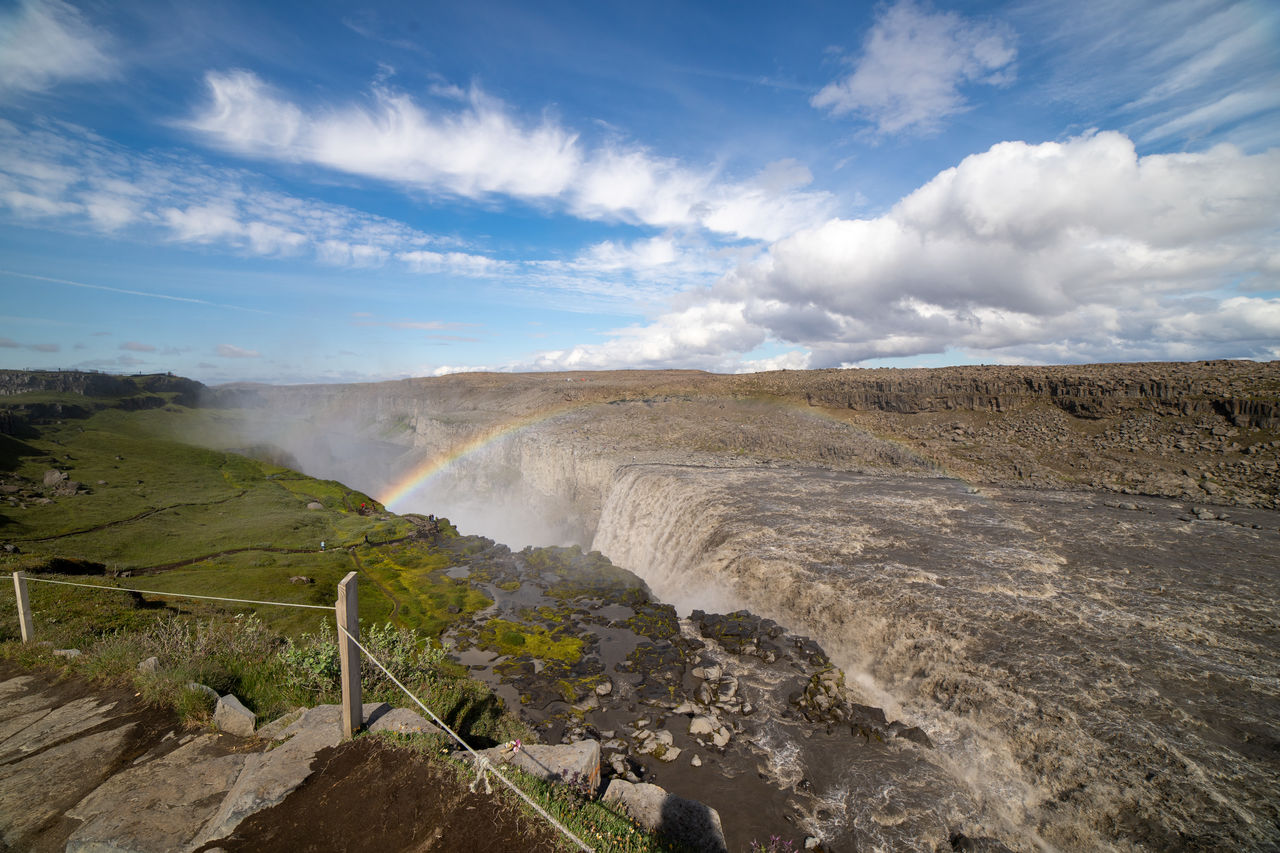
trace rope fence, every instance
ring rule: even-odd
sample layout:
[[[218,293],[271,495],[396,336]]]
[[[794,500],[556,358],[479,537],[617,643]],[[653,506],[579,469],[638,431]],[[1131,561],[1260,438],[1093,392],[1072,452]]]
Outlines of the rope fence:
[[[523,791],[492,765],[488,758],[479,754],[450,727],[412,693],[366,648],[343,626],[339,625],[339,630],[407,696],[420,708],[442,729],[469,753],[476,765],[477,776],[469,788],[474,792],[479,782],[484,780],[486,793],[493,793],[488,781],[488,775],[496,776],[499,780],[523,799],[525,803],[546,819],[552,825],[586,853],[594,853],[594,850],[580,839],[543,808],[536,803]]]
[[[280,606],[331,611],[331,606],[283,602],[240,599],[175,592],[170,592],[91,584],[62,581],[26,576],[26,580],[35,582],[93,589],[130,592],[142,594],[197,599],[247,604]]]
[[[531,808],[585,853],[594,853],[594,849],[584,842],[495,767],[489,759],[477,752],[456,732],[397,679],[358,639],[358,608],[355,589],[356,572],[351,572],[339,586],[338,601],[334,607],[297,603],[244,599],[91,584],[31,577],[18,570],[13,576],[23,643],[33,640],[32,616],[26,588],[27,581],[82,588],[245,604],[289,607],[336,612],[338,630],[343,638],[373,663],[441,729],[462,747],[474,761],[477,774],[470,787],[473,793],[482,780],[487,794],[493,793],[488,776],[494,776],[517,795]],[[345,653],[342,657],[343,717],[343,735],[349,738],[362,723],[360,692],[359,658],[349,662]]]

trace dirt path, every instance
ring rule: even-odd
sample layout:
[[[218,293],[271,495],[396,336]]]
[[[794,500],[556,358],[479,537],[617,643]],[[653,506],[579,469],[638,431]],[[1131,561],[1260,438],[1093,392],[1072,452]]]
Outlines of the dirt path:
[[[44,537],[22,538],[17,538],[10,540],[15,543],[32,542],[46,542],[68,537],[82,535],[133,522],[170,510],[188,507],[205,507],[229,502],[243,497],[248,492],[242,491],[237,494],[220,499],[208,501],[175,504],[151,509],[126,518],[103,523],[79,530],[62,533]]]
[[[393,606],[388,618],[393,621],[397,619],[401,606],[400,602],[383,583],[367,571],[361,561],[355,548],[349,548],[348,552],[356,568],[361,574],[361,576],[367,578],[376,585],[379,589],[391,602]]]

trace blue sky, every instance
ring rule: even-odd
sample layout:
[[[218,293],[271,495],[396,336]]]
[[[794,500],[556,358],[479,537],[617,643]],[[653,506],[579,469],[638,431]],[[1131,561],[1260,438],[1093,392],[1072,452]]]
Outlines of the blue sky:
[[[88,2],[24,0],[0,7],[0,366],[174,372],[206,381],[362,381],[458,371],[687,367],[727,372],[776,368],[1280,357],[1280,5],[1204,0],[971,3],[529,3],[405,4]]]

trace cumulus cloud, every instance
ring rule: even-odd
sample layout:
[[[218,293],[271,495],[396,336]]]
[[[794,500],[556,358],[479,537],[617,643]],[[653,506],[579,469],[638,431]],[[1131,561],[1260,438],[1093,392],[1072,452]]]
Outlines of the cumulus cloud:
[[[814,368],[957,349],[993,360],[1068,361],[1225,356],[1274,357],[1280,331],[1280,148],[1253,156],[1223,145],[1202,153],[1138,156],[1131,139],[1112,131],[1036,145],[1006,141],[943,172],[876,219],[831,220],[775,242],[759,257],[736,268],[709,290],[685,296],[683,306],[644,327],[623,328],[606,344],[544,354],[539,361],[562,366],[676,365],[724,361],[727,352],[746,353],[766,340],[802,347]]]
[[[116,74],[116,63],[111,57],[111,40],[107,35],[91,26],[76,8],[61,0],[22,0],[13,8],[0,12],[0,96],[15,93],[44,91],[65,80],[89,80],[109,78]]]
[[[713,167],[695,168],[637,146],[614,141],[589,149],[577,134],[546,115],[524,122],[503,103],[473,86],[461,106],[431,110],[380,82],[365,102],[304,109],[247,70],[209,72],[206,76],[208,98],[184,125],[216,146],[249,156],[317,165],[341,172],[373,178],[404,189],[479,200],[499,196],[534,202],[555,200],[576,217],[664,227],[699,226],[736,238],[773,239],[830,215],[835,201],[827,192],[804,190],[810,179],[806,170],[790,168],[791,181],[777,181],[776,169],[754,180],[724,180]]]
[[[215,350],[217,356],[225,358],[256,358],[260,357],[260,352],[242,348],[228,344],[219,344]]]
[[[901,132],[930,133],[937,131],[945,119],[969,108],[960,87],[967,84],[1005,85],[1014,79],[1016,51],[1011,31],[1005,26],[968,20],[953,12],[930,12],[906,0],[880,11],[850,74],[827,85],[810,99],[813,106],[836,115],[851,113],[872,124],[881,135]]]

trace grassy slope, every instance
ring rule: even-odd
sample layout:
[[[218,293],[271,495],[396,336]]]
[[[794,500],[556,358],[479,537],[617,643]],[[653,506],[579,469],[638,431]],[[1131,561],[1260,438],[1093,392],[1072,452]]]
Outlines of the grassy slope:
[[[200,696],[182,687],[191,678],[241,696],[262,717],[274,716],[298,696],[285,687],[287,668],[274,658],[280,635],[330,634],[332,617],[320,611],[268,606],[225,605],[197,600],[101,592],[35,582],[40,577],[118,587],[331,606],[338,580],[355,568],[374,583],[361,583],[361,618],[366,625],[389,621],[437,638],[453,619],[479,611],[490,603],[479,591],[444,574],[459,558],[426,542],[406,539],[415,527],[409,520],[386,513],[370,496],[270,464],[172,439],[176,433],[202,439],[215,434],[223,413],[172,405],[138,412],[112,408],[113,400],[43,393],[0,398],[0,408],[38,402],[97,409],[90,416],[40,424],[20,438],[0,435],[0,480],[20,489],[0,505],[0,541],[17,545],[18,553],[0,553],[0,571],[27,570],[37,637],[90,652],[67,668],[83,675],[134,679],[143,693],[198,720],[208,718]],[[673,850],[601,805],[557,787],[526,778],[523,786],[576,831],[609,850]],[[51,665],[47,650],[18,644],[12,585],[0,582],[0,653],[30,665]],[[477,707],[496,704],[492,696],[477,696],[477,685],[435,678],[445,719],[477,718]],[[35,498],[47,470],[62,470],[90,492],[56,496],[47,504]],[[133,674],[138,660],[153,651],[178,661],[152,677]],[[55,560],[85,560],[72,575],[48,571]],[[376,508],[370,516],[354,511],[363,503]],[[314,584],[292,583],[298,574],[314,579]],[[514,724],[494,721],[494,733]],[[419,747],[434,752],[440,745],[432,741]]]

